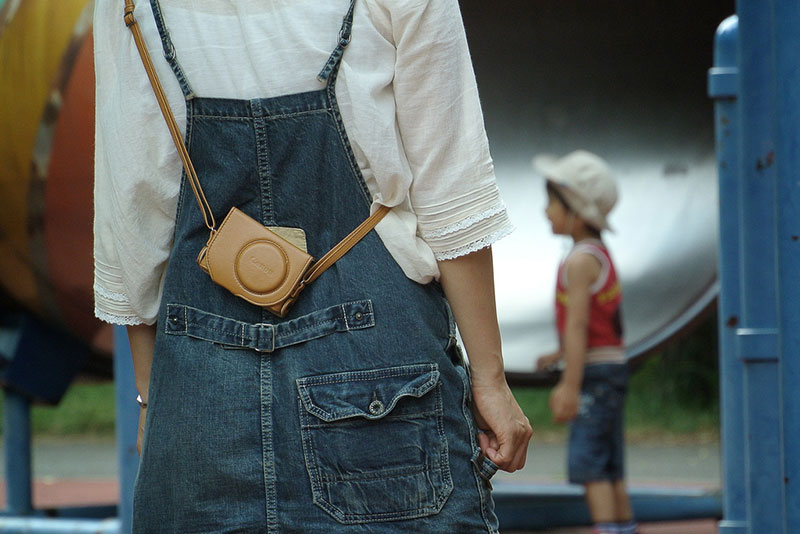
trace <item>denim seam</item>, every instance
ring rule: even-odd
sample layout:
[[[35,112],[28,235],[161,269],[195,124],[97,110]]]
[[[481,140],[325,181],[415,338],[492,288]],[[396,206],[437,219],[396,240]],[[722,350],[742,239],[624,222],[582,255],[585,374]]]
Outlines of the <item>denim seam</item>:
[[[266,121],[270,121],[282,119],[291,118],[302,116],[326,113],[330,112],[330,107],[325,107],[324,108],[275,114],[273,115],[267,114],[260,115],[256,117],[240,115],[221,115],[204,113],[195,115],[196,118],[203,118],[219,120],[247,122],[259,119]]]
[[[383,420],[383,421],[423,419],[439,414],[436,410],[429,411],[406,413],[395,415],[389,414],[383,417],[371,419],[368,420],[374,421]],[[307,423],[307,428],[312,429],[324,429],[329,427],[334,424],[338,425],[343,424],[349,421],[363,420],[364,419],[361,415],[355,414],[344,419],[339,419],[329,422],[323,421],[320,423]],[[420,397],[412,397],[415,398],[422,398]]]
[[[338,102],[335,93],[335,81],[338,73],[334,73],[326,89],[331,103],[330,109],[330,113],[334,121],[341,145],[346,154],[349,165],[353,174],[366,201],[367,207],[370,207],[373,199],[365,182],[362,173],[355,160],[355,157],[340,114],[338,111]]]
[[[480,454],[480,449],[476,441],[476,428],[473,417],[470,410],[471,396],[468,368],[464,366],[466,381],[462,377],[462,413],[470,430],[470,443],[474,454]],[[486,483],[474,467],[471,470],[475,481],[478,494],[481,503],[480,512],[487,530],[491,534],[496,534],[498,531],[490,526],[489,516],[487,518],[487,497],[485,488],[482,486]]]
[[[188,179],[185,168],[182,167],[181,172],[181,176],[175,219],[177,222],[183,210],[184,196],[188,193],[187,182],[188,184]],[[188,153],[191,153],[192,128],[193,124],[192,102],[187,101],[185,104],[186,122],[185,137],[184,142]]]
[[[261,202],[261,219],[266,226],[272,226],[276,225],[272,203],[272,192],[271,181],[272,177],[269,156],[267,127],[264,118],[260,100],[255,99],[250,101],[251,110],[254,116],[253,125],[256,147],[256,161],[258,172],[260,200]]]
[[[387,420],[389,414],[396,406],[400,399],[406,397],[421,398],[430,392],[434,387],[423,388],[431,382],[429,381],[415,391],[410,391],[402,394],[398,393],[393,395],[391,403],[384,413],[384,415],[378,416],[369,416],[363,409],[359,409],[361,413],[336,414],[340,413],[328,411],[312,401],[307,391],[301,393],[303,401],[307,411],[328,424],[338,421],[359,417],[372,421],[381,420]],[[329,420],[325,418],[329,416]]]
[[[365,480],[378,480],[388,478],[398,478],[414,474],[418,474],[439,468],[436,464],[424,464],[407,468],[400,468],[388,469],[359,474],[358,476],[345,477],[341,476],[330,476],[322,475],[321,479],[326,482],[345,482]]]
[[[222,120],[236,122],[250,122],[254,120],[254,118],[249,116],[222,115],[221,115],[197,114],[193,116],[198,119],[207,119]]]
[[[324,509],[323,503],[320,502],[320,495],[322,495],[323,491],[319,469],[316,459],[316,455],[310,433],[302,430],[307,427],[309,415],[301,401],[298,406],[300,412],[301,434],[301,438],[303,445],[305,463],[311,487],[312,495],[312,502]]]
[[[345,330],[348,331],[350,330],[348,323],[347,313],[346,312],[344,306],[344,304],[341,305],[341,310],[342,316],[344,320],[345,326]]]
[[[439,509],[443,505],[452,492],[453,486],[452,475],[449,464],[449,448],[443,422],[443,417],[437,417],[437,425],[440,437],[441,457],[440,462],[442,466],[439,472],[443,473],[443,489],[442,493],[439,497],[440,502]],[[444,411],[441,392],[442,384],[440,381],[435,388],[436,396],[437,412],[443,415]]]
[[[429,372],[438,371],[438,365],[433,362],[428,364],[415,364],[387,369],[360,371],[337,373],[330,375],[300,378],[298,381],[308,385],[316,385],[363,381],[409,375],[417,373],[416,369],[421,369],[428,368]],[[352,380],[345,378],[353,376]]]
[[[275,468],[275,458],[272,428],[273,424],[272,415],[272,364],[270,358],[260,358],[260,395],[262,450],[262,466],[264,487],[266,527],[268,532],[277,534],[279,530],[277,514],[277,498]],[[269,386],[269,391],[265,391],[265,385]]]

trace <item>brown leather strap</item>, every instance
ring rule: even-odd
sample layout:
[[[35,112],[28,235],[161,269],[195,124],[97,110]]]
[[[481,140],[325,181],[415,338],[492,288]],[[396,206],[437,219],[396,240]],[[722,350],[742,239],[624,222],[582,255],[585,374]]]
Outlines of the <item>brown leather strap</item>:
[[[375,227],[380,220],[392,209],[386,206],[380,205],[376,212],[366,219],[355,229],[314,264],[303,279],[304,286],[308,284],[317,278],[327,269],[342,257],[370,231]]]
[[[182,135],[169,105],[147,49],[140,29],[134,15],[135,4],[133,0],[124,0],[125,4],[124,17],[125,24],[132,31],[135,42],[161,110],[187,174],[188,179],[204,217],[205,224],[212,232],[216,232],[216,224],[211,209],[205,196],[183,140]],[[312,282],[344,255],[383,219],[391,208],[381,205],[376,211],[313,265],[303,280],[303,286]]]
[[[145,69],[153,89],[160,108],[181,159],[189,181],[203,216],[205,224],[212,232],[216,232],[216,225],[212,210],[205,196],[183,140],[182,135],[172,112],[146,46],[140,29],[134,15],[135,4],[133,0],[125,0],[124,20],[126,25],[131,30]]]

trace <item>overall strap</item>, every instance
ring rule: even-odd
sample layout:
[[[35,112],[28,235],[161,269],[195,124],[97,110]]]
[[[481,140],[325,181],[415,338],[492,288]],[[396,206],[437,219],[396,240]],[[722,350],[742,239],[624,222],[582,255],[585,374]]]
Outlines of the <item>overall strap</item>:
[[[343,20],[343,23],[339,32],[337,47],[334,49],[324,67],[316,77],[321,82],[326,82],[330,86],[335,84],[336,79],[344,51],[350,42],[351,34],[352,30],[355,0],[351,0],[349,8]]]
[[[134,15],[134,0],[124,0],[125,5],[124,14],[125,23],[132,33],[138,50],[159,105],[185,170],[189,182],[203,216],[206,225],[213,234],[217,231],[212,211],[205,196],[174,116],[170,108],[147,49],[140,29]],[[317,278],[361,240],[392,209],[381,204],[373,213],[310,268],[293,296]],[[349,28],[352,22],[352,14],[353,0],[350,11],[345,18],[346,39],[349,43]],[[332,69],[334,76],[341,56],[341,52]],[[341,37],[339,46],[343,49],[346,44],[342,45],[345,38]]]
[[[186,99],[192,99],[194,95],[182,68],[178,62],[175,48],[165,24],[159,0],[150,0],[151,7],[154,17],[162,42],[164,56],[172,69],[178,81],[182,91]]]

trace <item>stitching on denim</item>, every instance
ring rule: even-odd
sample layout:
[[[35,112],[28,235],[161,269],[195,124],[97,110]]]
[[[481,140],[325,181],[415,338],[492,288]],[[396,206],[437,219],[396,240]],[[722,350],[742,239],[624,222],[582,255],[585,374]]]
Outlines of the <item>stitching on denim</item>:
[[[321,480],[325,482],[343,482],[369,480],[374,480],[386,478],[399,478],[405,476],[413,475],[434,470],[441,467],[435,464],[431,465],[427,464],[418,464],[413,466],[392,468],[372,471],[368,473],[363,473],[353,476],[334,476],[322,475]]]
[[[186,102],[185,106],[186,126],[184,143],[188,153],[190,153],[192,144],[193,122],[193,102]],[[176,213],[175,215],[176,225],[183,210],[184,198],[188,193],[187,182],[188,184],[188,178],[185,169],[182,165],[179,190],[178,201],[176,208]]]
[[[185,335],[224,346],[251,348],[247,343],[254,343],[258,346],[258,336],[250,336],[246,334],[248,326],[255,326],[246,322],[224,317],[189,306],[168,304],[168,317],[172,314],[171,310],[181,308],[184,317],[183,321],[184,325],[182,330],[167,330],[165,325],[165,333],[173,335]],[[272,326],[272,350],[301,343],[336,333],[338,321],[344,320],[348,330],[367,328],[375,325],[371,312],[362,312],[365,316],[369,316],[370,320],[360,325],[352,326],[347,323],[347,312],[342,311],[362,305],[371,310],[372,306],[371,300],[362,300],[345,303],[333,308],[340,308],[334,317],[316,320],[301,328],[289,328],[287,333],[280,334],[282,323]],[[304,338],[302,334],[315,330],[319,330],[318,334]],[[188,315],[190,311],[200,317],[189,320]],[[215,320],[221,324],[217,326],[213,326],[208,323]],[[318,311],[325,314],[330,308]]]
[[[270,115],[264,115],[256,117],[243,115],[239,115],[208,113],[199,113],[194,115],[195,118],[245,122],[253,121],[257,119],[262,119],[266,121],[271,121],[283,119],[292,118],[308,115],[320,114],[329,112],[331,108],[326,105],[325,107],[307,110],[288,112]]]
[[[361,413],[354,413],[342,418],[329,421],[325,421],[315,416],[315,419],[322,422],[307,422],[307,428],[312,429],[324,430],[333,426],[347,426],[348,423],[361,423],[364,421],[376,422],[381,421],[387,422],[392,421],[400,421],[424,419],[438,414],[437,409],[397,414],[392,413],[396,407],[396,404],[385,416],[376,418],[370,418],[364,417],[365,412],[361,409]],[[306,409],[307,414],[315,415],[307,409]],[[418,399],[423,399],[424,395],[420,397],[411,397]]]
[[[362,408],[355,405],[350,405],[357,411],[349,410],[345,411],[341,409],[334,411],[336,412],[328,411],[312,400],[308,401],[310,405],[306,407],[307,411],[323,421],[322,427],[338,422],[344,421],[350,419],[360,419],[370,421],[374,421],[394,419],[413,419],[428,412],[412,412],[393,415],[392,414],[400,400],[404,398],[423,399],[433,388],[422,391],[418,391],[414,393],[407,392],[403,394],[396,394],[392,397],[392,401],[383,413],[383,415],[376,416],[368,413]]]
[[[323,489],[321,483],[321,477],[319,471],[319,467],[310,432],[305,432],[302,430],[307,421],[309,415],[304,409],[302,403],[298,403],[298,407],[300,411],[301,427],[301,437],[304,447],[304,457],[312,491],[312,501],[316,504],[322,506],[318,497],[322,494]]]
[[[197,119],[209,119],[230,121],[239,122],[249,122],[255,120],[253,117],[246,116],[230,115],[223,115],[201,114],[197,114],[193,116]]]
[[[338,101],[335,95],[335,81],[338,73],[334,73],[331,81],[326,89],[328,93],[329,99],[332,104],[330,113],[334,121],[341,145],[347,156],[347,160],[354,177],[357,182],[368,207],[372,205],[373,200],[356,160],[340,114],[338,111]]]
[[[443,416],[444,410],[441,391],[443,382],[439,381],[434,388],[435,392],[435,400],[438,414],[440,414],[437,420],[437,426],[440,438],[440,451],[441,457],[440,461],[442,466],[444,488],[446,488],[439,497],[441,507],[451,493],[454,485],[452,479],[452,475],[449,464],[449,452],[443,420]]]
[[[272,115],[266,115],[264,118],[269,121],[273,120],[277,120],[297,117],[307,115],[326,113],[329,111],[329,107],[328,106],[316,109],[301,111],[285,113],[278,114]]]
[[[298,379],[304,385],[316,385],[366,381],[399,376],[403,376],[418,373],[417,369],[421,370],[427,368],[429,372],[438,371],[438,364],[434,363],[420,363],[397,367],[360,371],[356,371],[308,377]],[[346,377],[353,377],[349,379]]]
[[[250,109],[255,116],[252,124],[256,149],[256,164],[259,183],[259,189],[261,218],[267,226],[274,226],[275,223],[272,200],[272,176],[270,160],[270,153],[268,145],[268,135],[260,99],[250,100]]]

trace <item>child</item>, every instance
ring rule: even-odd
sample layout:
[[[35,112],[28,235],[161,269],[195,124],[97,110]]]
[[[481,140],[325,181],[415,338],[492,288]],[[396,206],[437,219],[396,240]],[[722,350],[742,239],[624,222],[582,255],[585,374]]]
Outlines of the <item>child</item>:
[[[560,342],[559,352],[540,357],[536,367],[543,369],[554,365],[563,359],[565,364],[561,378],[550,397],[550,406],[555,422],[571,422],[568,456],[569,481],[585,486],[587,504],[594,524],[594,534],[633,534],[637,532],[623,477],[623,404],[627,381],[627,368],[622,339],[621,308],[622,293],[611,258],[601,238],[601,231],[609,229],[606,217],[617,200],[616,184],[607,163],[594,154],[579,150],[556,160],[540,157],[535,160],[536,167],[545,176],[548,195],[546,212],[554,234],[569,236],[573,241],[573,248],[559,267],[556,297],[556,319]]]

